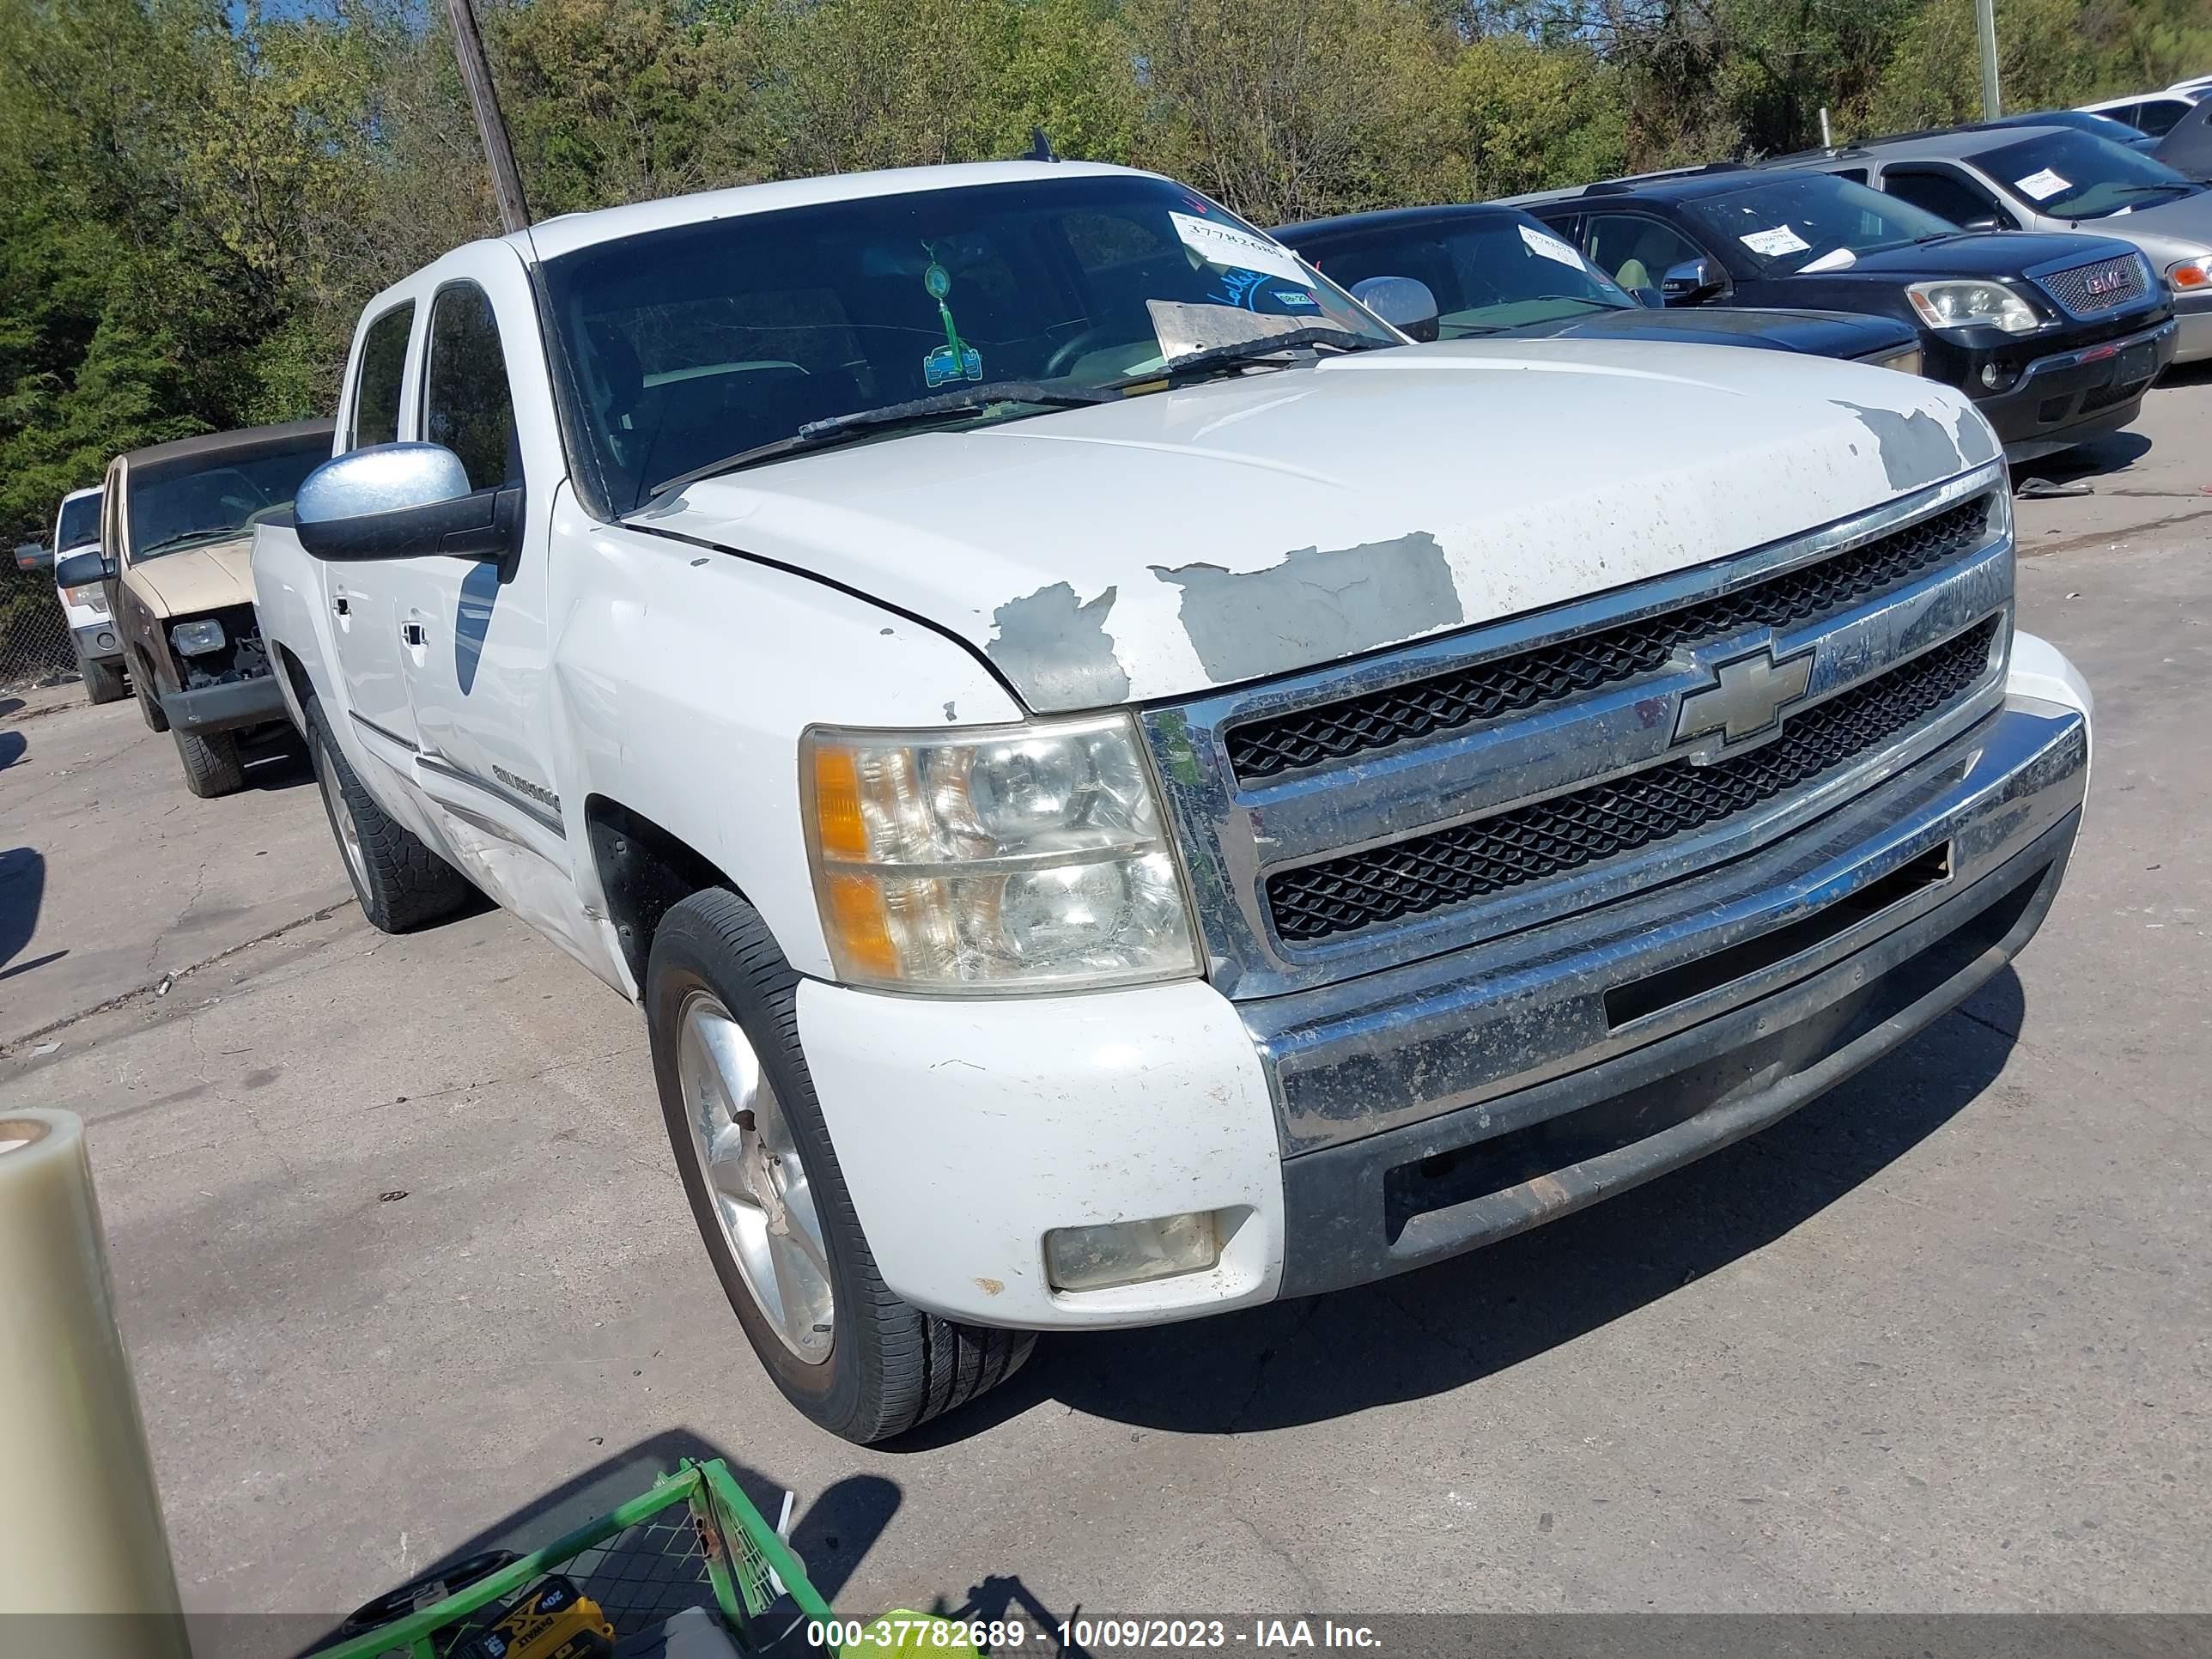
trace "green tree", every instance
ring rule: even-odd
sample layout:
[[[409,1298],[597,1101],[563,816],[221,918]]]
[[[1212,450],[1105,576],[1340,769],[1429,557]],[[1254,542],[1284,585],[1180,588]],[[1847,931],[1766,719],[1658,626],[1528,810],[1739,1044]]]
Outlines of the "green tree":
[[[1139,149],[1147,163],[1178,173],[1260,224],[1270,225],[1400,201],[1463,197],[1472,182],[1448,94],[1454,39],[1426,8],[1402,0],[1345,0],[1326,6],[1255,7],[1238,0],[1130,0],[1127,14],[1135,35],[1148,118]]]

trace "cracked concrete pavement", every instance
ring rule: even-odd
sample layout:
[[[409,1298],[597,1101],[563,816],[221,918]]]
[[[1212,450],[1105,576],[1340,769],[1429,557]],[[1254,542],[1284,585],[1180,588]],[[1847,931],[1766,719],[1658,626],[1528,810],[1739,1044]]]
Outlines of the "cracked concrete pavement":
[[[198,800],[186,793],[173,739],[147,732],[133,699],[93,708],[64,687],[0,700],[25,706],[0,720],[0,1043],[9,1043],[351,898],[343,872],[331,857],[326,819],[303,757],[277,756],[248,768],[249,787],[222,800]]]
[[[2212,1170],[2202,1079],[2212,1040],[2203,720],[2212,608],[2212,379],[2158,391],[2140,428],[2100,447],[2094,496],[2021,504],[2022,622],[2074,653],[2100,696],[2096,784],[2081,847],[2051,921],[2020,965],[1899,1054],[1774,1129],[1673,1176],[1493,1249],[1364,1290],[1158,1331],[1053,1339],[1003,1391],[896,1449],[859,1451],[807,1429],[761,1377],[690,1236],[635,1012],[508,917],[484,911],[406,939],[376,936],[347,902],[314,793],[296,775],[227,803],[187,798],[168,741],[144,734],[129,705],[23,720],[24,757],[0,773],[0,840],[42,860],[42,899],[0,965],[1,1031],[59,1026],[0,1055],[0,1100],[64,1104],[88,1116],[118,1288],[188,1605],[332,1615],[449,1553],[495,1538],[544,1539],[677,1453],[712,1449],[799,1499],[803,1553],[848,1608],[978,1603],[1055,1619],[1084,1611],[2203,1609],[2212,1599],[2212,1309],[2203,1212]],[[82,1012],[208,957],[169,991]]]

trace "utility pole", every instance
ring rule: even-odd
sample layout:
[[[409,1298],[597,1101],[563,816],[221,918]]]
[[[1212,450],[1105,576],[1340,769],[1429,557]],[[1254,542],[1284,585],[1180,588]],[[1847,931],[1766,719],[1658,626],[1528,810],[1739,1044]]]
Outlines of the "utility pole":
[[[1984,120],[1996,120],[2001,112],[1993,0],[1975,0],[1977,25],[1979,42]],[[465,0],[454,0],[454,3],[465,3]]]
[[[468,91],[477,125],[490,171],[502,229],[509,234],[528,229],[530,216],[471,0],[447,0],[459,65]]]

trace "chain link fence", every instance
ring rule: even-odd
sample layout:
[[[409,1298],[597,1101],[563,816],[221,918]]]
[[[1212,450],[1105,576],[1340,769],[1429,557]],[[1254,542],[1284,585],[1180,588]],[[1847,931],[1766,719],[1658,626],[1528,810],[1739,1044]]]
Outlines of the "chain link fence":
[[[78,679],[80,672],[68,621],[57,592],[51,568],[21,569],[12,559],[0,564],[0,693]]]

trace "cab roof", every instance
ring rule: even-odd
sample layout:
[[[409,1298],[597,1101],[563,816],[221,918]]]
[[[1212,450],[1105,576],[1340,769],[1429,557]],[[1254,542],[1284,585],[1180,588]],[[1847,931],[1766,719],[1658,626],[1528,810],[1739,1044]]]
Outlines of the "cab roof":
[[[1984,124],[1875,138],[1831,149],[1806,151],[1772,159],[1760,166],[1775,170],[1823,167],[1856,156],[1877,155],[1886,159],[1950,160],[1966,158],[1989,149],[2026,142],[2036,136],[2056,132],[2073,134],[2078,131],[2061,125],[2039,125],[2025,123],[2000,126]]]
[[[1386,209],[1301,222],[1278,227],[1268,234],[1285,240],[1309,234],[1336,234],[1413,228],[1445,221],[1455,223],[1488,220],[1520,223],[1528,216],[1519,209],[1498,203],[1449,204]]]
[[[134,470],[202,459],[222,458],[298,447],[307,440],[319,438],[327,444],[333,434],[335,423],[329,416],[316,419],[198,435],[140,447],[120,457]]]
[[[1721,161],[1701,166],[1623,177],[1579,186],[1555,189],[1499,198],[1493,205],[1516,207],[1583,198],[1601,200],[1608,198],[1632,196],[1671,199],[1692,199],[1717,194],[1751,182],[1751,169],[1741,162]]]
[[[785,209],[891,195],[1079,177],[1158,177],[1141,171],[1104,164],[1069,161],[1003,161],[864,172],[777,181],[672,197],[553,217],[503,238],[528,264],[545,261],[598,245],[672,228]]]

